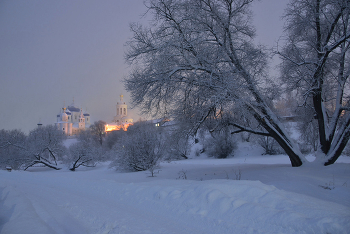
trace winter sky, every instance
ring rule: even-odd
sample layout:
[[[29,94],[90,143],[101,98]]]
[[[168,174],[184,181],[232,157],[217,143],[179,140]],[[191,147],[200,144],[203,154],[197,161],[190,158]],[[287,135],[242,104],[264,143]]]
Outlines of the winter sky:
[[[146,9],[142,0],[62,0],[58,1],[48,0],[1,0],[0,5],[0,129],[20,129],[27,132],[35,128],[39,120],[43,125],[52,124],[56,121],[56,116],[64,105],[70,105],[74,99],[75,105],[90,113],[93,121],[102,120],[110,122],[115,114],[115,104],[119,99],[119,95],[123,92],[125,101],[129,102],[129,96],[125,91],[121,81],[127,74],[129,68],[124,62],[125,43],[131,36],[129,29],[129,22],[144,21],[147,25],[147,18],[142,16]],[[257,28],[257,41],[270,47],[274,45],[282,33],[283,22],[281,17],[287,4],[288,0],[261,0],[253,4],[254,23]],[[135,120],[139,118],[136,110],[130,113]]]

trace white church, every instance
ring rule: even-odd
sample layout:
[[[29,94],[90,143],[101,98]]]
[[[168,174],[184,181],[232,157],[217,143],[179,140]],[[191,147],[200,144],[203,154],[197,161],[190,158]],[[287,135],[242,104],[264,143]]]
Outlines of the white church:
[[[71,105],[66,108],[65,106],[63,107],[61,112],[57,115],[57,121],[55,125],[58,129],[62,130],[65,134],[69,136],[78,134],[81,131],[85,130],[85,129],[90,127],[91,123],[90,122],[90,114],[82,112],[82,109],[74,106],[74,100]]]
[[[105,127],[105,131],[107,132],[114,131],[122,129],[126,130],[129,125],[133,123],[133,119],[128,117],[127,115],[128,115],[127,105],[123,100],[123,95],[120,95],[120,102],[117,102],[116,107],[116,117],[115,115],[111,123],[107,124]]]

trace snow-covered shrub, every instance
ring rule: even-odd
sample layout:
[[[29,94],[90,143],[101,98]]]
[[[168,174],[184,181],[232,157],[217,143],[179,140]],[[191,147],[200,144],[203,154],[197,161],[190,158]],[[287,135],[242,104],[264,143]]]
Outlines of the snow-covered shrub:
[[[162,140],[163,136],[159,127],[155,127],[154,124],[146,122],[138,122],[129,127],[128,130],[120,140],[114,145],[113,149],[116,155],[116,159],[110,165],[117,168],[117,170],[138,171],[152,170],[158,166],[160,160],[163,155],[164,149],[164,141]]]
[[[233,136],[230,133],[229,129],[226,128],[221,131],[216,132],[212,133],[212,137],[206,138],[204,142],[204,149],[208,156],[218,158],[226,158],[233,155],[234,150],[238,147],[237,146]]]

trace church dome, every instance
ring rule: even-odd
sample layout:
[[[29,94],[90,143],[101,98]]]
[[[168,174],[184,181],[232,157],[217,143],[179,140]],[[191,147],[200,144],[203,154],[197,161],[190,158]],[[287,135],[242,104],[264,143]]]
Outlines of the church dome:
[[[71,112],[80,112],[80,109],[72,105],[70,106],[68,106],[67,109]]]

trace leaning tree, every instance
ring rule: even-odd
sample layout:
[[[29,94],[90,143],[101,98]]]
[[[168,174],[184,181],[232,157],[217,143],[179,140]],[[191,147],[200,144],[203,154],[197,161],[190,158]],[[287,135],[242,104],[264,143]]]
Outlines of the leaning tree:
[[[154,19],[149,28],[138,24],[132,24],[131,29],[134,35],[128,44],[127,61],[135,67],[125,81],[126,89],[130,92],[134,104],[139,105],[145,112],[163,111],[176,117],[183,116],[190,118],[195,130],[210,117],[214,116],[219,117],[223,114],[231,114],[228,124],[237,129],[233,132],[241,132],[245,131],[256,134],[273,137],[285,151],[290,159],[292,166],[301,166],[306,160],[283,126],[273,108],[272,93],[277,92],[276,87],[272,87],[273,81],[268,79],[266,71],[267,63],[267,56],[263,48],[252,43],[256,32],[250,22],[251,18],[250,5],[254,0],[149,0],[147,6]],[[331,37],[315,49],[319,54],[313,68],[293,67],[302,73],[314,69],[314,87],[320,88],[320,84],[326,85],[321,78],[327,75],[327,62],[335,63],[329,60],[338,60],[333,55],[348,47],[349,34],[347,23],[349,12],[349,1],[326,1],[330,4],[316,4],[321,0],[298,1],[294,0],[289,7],[293,9],[293,4],[299,2],[307,2],[314,15],[307,14],[308,8],[301,6],[301,14],[305,13],[310,19],[310,24],[314,24],[316,28],[316,36],[306,27],[309,40],[317,40],[317,26],[322,21],[320,32]],[[343,148],[336,145],[347,143],[350,131],[348,121],[339,121],[347,115],[346,108],[340,108],[338,116],[339,122],[345,122],[342,126],[333,128],[338,131],[344,128],[343,134],[329,142],[329,151],[321,147],[325,155],[322,160],[325,165],[333,163],[339,156]],[[315,110],[318,115],[320,125],[329,125],[324,116],[328,113],[323,106],[325,92],[313,90],[315,102]],[[236,116],[253,117],[258,124],[251,125]],[[328,14],[321,21],[321,16],[325,11],[333,12]],[[299,44],[308,44],[307,40]],[[348,59],[344,54],[344,63]],[[290,62],[294,62],[294,58],[290,58]]]

